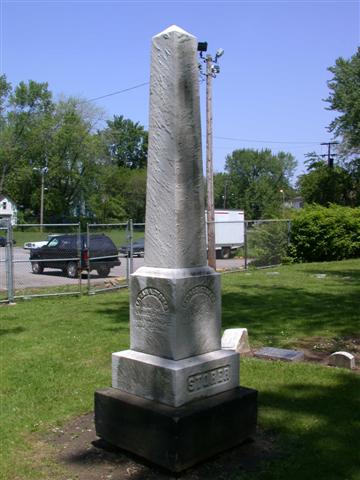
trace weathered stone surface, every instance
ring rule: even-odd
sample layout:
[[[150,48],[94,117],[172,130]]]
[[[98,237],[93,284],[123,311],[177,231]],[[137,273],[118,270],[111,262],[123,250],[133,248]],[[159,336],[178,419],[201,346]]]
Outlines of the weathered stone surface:
[[[211,269],[207,267],[188,269],[157,269],[144,267],[137,270],[131,279],[130,326],[130,348],[134,350],[171,359],[176,360],[220,349],[221,309],[220,276]]]
[[[254,433],[256,425],[256,391],[239,388],[239,354],[231,350],[220,350],[221,303],[219,275],[207,266],[206,254],[198,72],[197,39],[174,25],[153,38],[150,95],[150,112],[145,243],[145,266],[132,275],[130,289],[130,324],[131,350],[113,353],[112,388],[95,393],[95,420],[97,434],[108,442],[144,457],[175,472],[180,471],[225,449],[240,443]]]
[[[145,253],[145,266],[168,268],[178,268],[204,266],[207,262],[206,257],[203,182],[201,147],[201,134],[197,50],[197,39],[177,26],[172,26],[154,37],[152,45],[151,73],[149,138],[146,210]]]
[[[245,354],[251,351],[249,343],[248,332],[246,328],[236,328],[232,329],[226,329],[223,334],[221,341],[221,349],[227,349],[236,351],[236,352]]]
[[[354,369],[355,367],[355,359],[354,355],[344,351],[338,351],[330,355],[328,363],[330,366],[334,366],[342,368]]]
[[[114,353],[112,357],[113,366],[112,373],[112,386],[125,392],[172,406],[179,406],[197,399],[217,394],[237,387],[239,383],[239,357],[237,352],[219,350],[205,354],[175,361],[130,350]]]
[[[300,351],[284,349],[269,347],[265,347],[255,352],[254,356],[259,358],[288,361],[291,362],[302,361],[304,358],[304,353]]]
[[[240,444],[255,435],[257,415],[257,393],[254,389],[238,388],[204,399],[195,401],[185,407],[172,407],[124,393],[119,390],[109,388],[95,392],[95,425],[97,435],[112,444],[143,457],[174,472],[178,472],[222,451]]]

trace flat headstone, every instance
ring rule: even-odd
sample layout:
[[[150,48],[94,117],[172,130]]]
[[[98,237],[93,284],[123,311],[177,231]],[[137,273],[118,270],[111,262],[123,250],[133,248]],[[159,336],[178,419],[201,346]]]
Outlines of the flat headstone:
[[[246,328],[234,328],[232,329],[226,329],[223,334],[221,341],[221,348],[228,350],[233,350],[239,353],[247,353],[251,352],[249,343],[248,332]]]
[[[271,359],[275,360],[279,360],[291,362],[302,361],[304,358],[304,353],[301,351],[284,349],[278,348],[269,347],[265,347],[255,352],[254,356],[258,358]]]
[[[342,368],[354,369],[355,367],[355,359],[354,355],[344,351],[339,351],[330,355],[328,363],[330,366],[334,366]]]

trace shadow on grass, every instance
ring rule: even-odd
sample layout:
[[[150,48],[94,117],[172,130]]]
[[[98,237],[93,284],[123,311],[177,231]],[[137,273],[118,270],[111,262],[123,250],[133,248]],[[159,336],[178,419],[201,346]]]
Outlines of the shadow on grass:
[[[18,334],[24,332],[26,329],[20,326],[16,326],[18,327],[5,328],[1,328],[0,331],[0,336],[2,336],[12,334]]]
[[[333,269],[326,268],[325,272],[327,277],[335,277],[338,279],[346,279],[360,281],[360,273],[359,269],[344,268],[344,269],[337,268],[332,270]],[[320,268],[307,268],[306,271],[308,274],[313,275],[319,274],[323,273],[320,265]]]
[[[263,417],[265,422],[273,430],[281,434],[285,454],[280,465],[275,466],[275,470],[270,477],[265,476],[260,478],[272,478],[281,479],[291,476],[292,480],[308,478],[327,479],[356,479],[360,471],[360,437],[359,433],[360,423],[360,377],[354,374],[339,373],[331,385],[316,384],[316,378],[312,383],[280,385],[276,390],[260,392],[260,404],[259,408],[264,410]]]
[[[223,312],[222,321],[224,329],[238,326],[247,327],[254,341],[264,341],[268,338],[279,340],[285,340],[293,335],[299,338],[304,336],[323,335],[329,332],[333,335],[346,335],[359,333],[358,309],[359,303],[359,292],[351,291],[347,293],[321,292],[311,292],[298,288],[291,288],[282,286],[242,285],[237,292],[224,292],[222,296]]]
[[[265,462],[279,457],[273,448],[273,437],[259,429],[257,433],[255,442],[249,441],[218,454],[179,474],[173,474],[162,468],[151,463],[145,459],[124,450],[111,445],[102,439],[95,437],[93,430],[93,419],[88,415],[81,417],[64,427],[63,434],[56,439],[56,448],[59,453],[57,460],[66,465],[70,472],[79,480],[98,480],[102,478],[110,478],[114,480],[172,480],[177,478],[184,480],[228,480],[233,477],[234,472],[248,473],[258,471]],[[158,433],[154,430],[154,443]],[[79,435],[73,434],[80,431]]]
[[[342,289],[338,292],[324,290],[315,292],[303,289],[284,286],[248,285],[244,284],[230,289],[224,288],[222,295],[222,328],[229,328],[241,326],[248,329],[253,341],[264,344],[271,344],[275,342],[286,344],[289,339],[307,337],[319,335],[342,336],[347,335],[360,336],[358,315],[360,291],[353,289],[347,291]],[[129,307],[127,295],[96,306],[97,313],[108,318],[113,325],[109,327],[109,322],[103,327],[110,331],[124,331],[129,328]],[[350,276],[358,272],[349,269],[343,272],[344,276]],[[338,275],[336,271],[329,274]]]
[[[172,475],[136,456],[94,438],[92,414],[75,420],[73,424],[64,428],[65,436],[56,441],[59,459],[69,467],[79,480],[96,480],[108,474],[113,480],[128,478],[132,480],[171,480],[178,478],[186,480],[289,480],[315,479],[320,480],[355,480],[359,471],[359,403],[360,377],[351,373],[299,365],[282,364],[279,370],[274,363],[251,361],[254,370],[259,369],[263,375],[284,374],[282,380],[275,380],[276,384],[264,382],[259,392],[260,428],[254,442],[237,447],[210,459],[178,475]]]
[[[104,323],[104,330],[116,333],[121,332],[129,332],[129,307],[128,300],[124,298],[125,299],[116,299],[116,301],[111,301],[105,304],[96,307],[96,313],[100,316],[109,318],[113,326],[109,326],[109,323]]]

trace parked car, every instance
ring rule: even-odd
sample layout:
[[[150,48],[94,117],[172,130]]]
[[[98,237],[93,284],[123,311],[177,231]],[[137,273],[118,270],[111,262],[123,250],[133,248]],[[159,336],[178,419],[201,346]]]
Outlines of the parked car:
[[[143,257],[144,255],[144,238],[139,238],[141,239],[135,240],[132,244],[133,256]],[[130,255],[131,249],[131,243],[129,243],[124,245],[120,246],[119,251],[120,254],[126,256],[126,257]]]
[[[26,249],[30,249],[39,248],[47,244],[50,240],[56,236],[62,235],[60,234],[49,234],[46,240],[40,241],[29,242],[25,242],[23,248]]]
[[[7,242],[7,241],[6,237],[0,236],[0,247],[5,247]],[[16,243],[15,239],[14,241],[13,239],[13,245],[17,244]]]
[[[96,235],[90,235],[90,241],[88,246],[88,238],[86,234],[77,235],[71,234],[65,235],[58,235],[54,237],[44,246],[30,250],[30,259],[33,273],[40,274],[47,268],[61,269],[65,275],[71,278],[76,278],[83,271],[89,271],[96,270],[100,277],[104,277],[108,276],[112,268],[121,264],[116,246],[110,238],[104,234]]]

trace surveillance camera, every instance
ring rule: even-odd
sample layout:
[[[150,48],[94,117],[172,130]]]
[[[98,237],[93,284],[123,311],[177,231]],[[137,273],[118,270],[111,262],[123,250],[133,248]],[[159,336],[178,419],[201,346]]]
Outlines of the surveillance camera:
[[[224,49],[220,48],[219,48],[216,53],[216,57],[219,58],[224,54]]]
[[[207,42],[199,42],[198,45],[197,50],[200,52],[206,52],[207,50],[207,46],[208,46]]]

